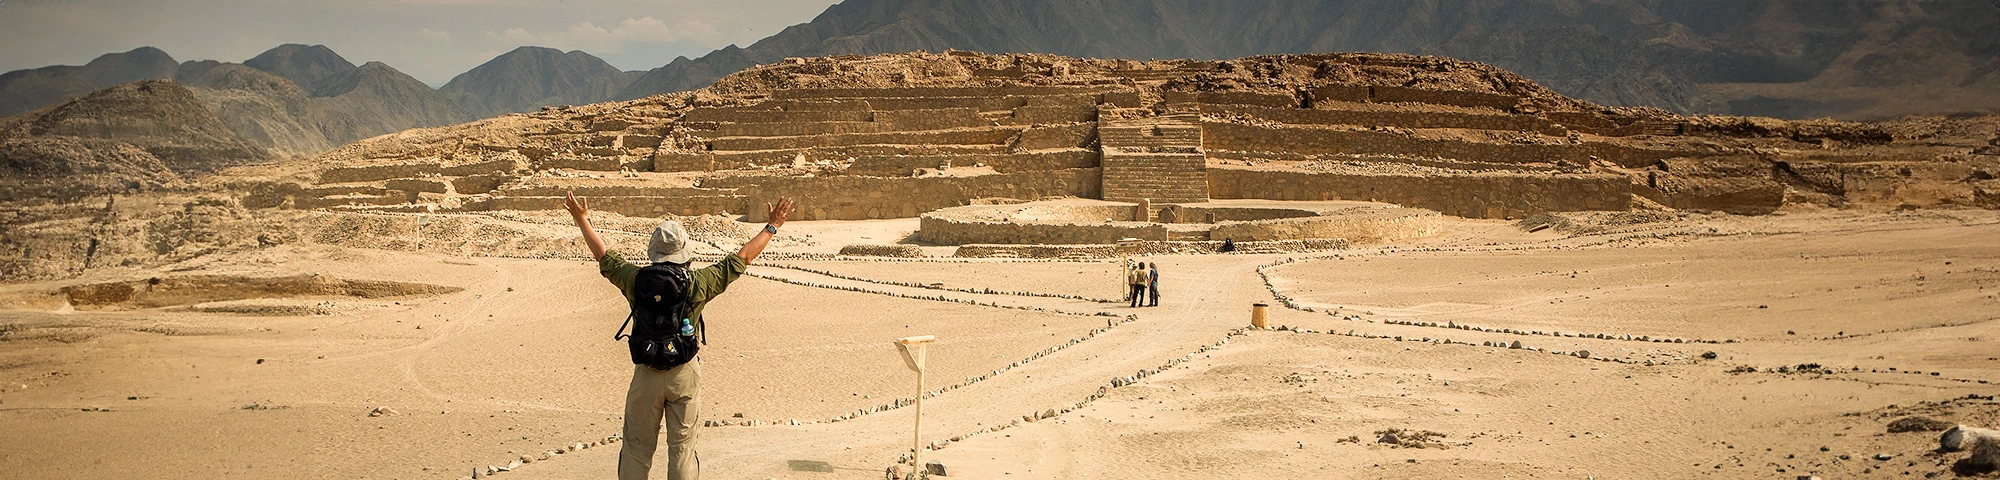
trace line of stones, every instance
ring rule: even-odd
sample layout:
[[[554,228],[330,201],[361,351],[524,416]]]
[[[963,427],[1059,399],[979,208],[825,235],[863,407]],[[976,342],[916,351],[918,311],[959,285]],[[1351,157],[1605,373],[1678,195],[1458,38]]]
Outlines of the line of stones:
[[[915,282],[903,282],[878,280],[836,273],[829,271],[794,265],[777,263],[767,263],[763,266],[801,271],[840,279],[885,285],[975,294],[1002,295],[1080,300],[1101,303],[1125,303],[1120,300],[1097,298],[1080,295],[1022,291],[1002,291],[989,288],[982,289],[946,287],[939,284],[926,284]]]
[[[1769,367],[1761,370],[1750,366],[1737,366],[1729,373],[1755,373],[1788,374],[1793,372],[1829,375],[1844,373],[1860,373],[1861,367],[1855,366],[1845,371],[1833,368],[1817,366],[1813,364],[1803,364],[1796,366]],[[1926,372],[1915,370],[1900,370],[1894,367],[1889,367],[1885,369],[1870,368],[1867,373],[1887,374],[1926,375],[1951,382],[1974,384],[2000,384],[1988,380],[1951,377],[1947,377],[1936,371]],[[1262,276],[1268,290],[1287,307],[1304,311],[1313,312],[1314,308],[1295,305],[1290,298],[1278,292],[1266,273],[1265,268],[1273,268],[1298,261],[1296,258],[1287,258],[1273,263],[1259,266],[1258,273]],[[1646,337],[1629,337],[1591,336],[1587,334],[1576,334],[1569,337],[1594,338],[1609,340],[1627,340],[1666,343],[1665,339],[1650,339]],[[1485,329],[1449,323],[1442,328],[1518,334],[1525,335],[1541,333],[1505,330]],[[1498,342],[1482,342],[1482,346],[1535,350],[1533,347],[1524,347],[1518,340],[1509,344]],[[1406,322],[1383,320],[1384,324],[1430,327],[1440,327],[1434,323]],[[1683,341],[1675,338],[1671,343],[1738,343],[1735,339],[1722,341],[1708,340]],[[1860,337],[1890,332],[1878,332],[1821,338],[1823,340]],[[1659,234],[1649,235],[1638,235],[1615,238],[1601,243],[1606,243],[1625,240],[1635,237],[1662,238]],[[1854,381],[1867,383],[1861,379],[1828,376],[1823,378]],[[1665,234],[1665,236],[1702,236],[1698,233]],[[1441,251],[1446,249],[1421,248],[1410,251]],[[1581,355],[1588,355],[1588,350],[1576,352]],[[1359,316],[1354,316],[1345,320],[1357,320]],[[1402,340],[1402,336],[1392,336],[1397,340]],[[1647,361],[1643,364],[1652,365],[1652,361]],[[1328,310],[1329,315],[1338,315]],[[1469,342],[1452,342],[1467,344]]]
[[[957,383],[924,392],[924,398],[932,398],[957,389],[968,387],[985,380],[996,377],[1013,369],[1089,340],[1118,326],[1137,320],[1137,315],[1129,315],[1124,318],[1108,322],[1106,327],[1093,329],[1083,336],[1071,339],[1062,344],[1045,348],[1022,359],[980,375],[969,377]],[[790,419],[783,422],[773,422],[768,424],[781,425],[803,425],[819,423],[835,423],[877,413],[893,410],[914,404],[915,398],[898,398],[889,403],[860,409],[823,420],[806,420]],[[725,420],[704,420],[704,426],[712,427],[731,426],[760,426],[768,423],[755,419],[738,421]]]
[[[477,479],[511,471],[524,465],[540,461],[549,461],[568,453],[590,448],[613,445],[622,441],[622,435],[613,434],[600,439],[587,442],[577,442],[551,450],[545,452],[539,457],[523,454],[504,465],[488,465],[483,468],[475,467],[470,475],[459,477],[459,480]]]
[[[1597,333],[1564,333],[1557,331],[1548,332],[1472,326],[1448,322],[1441,324],[1434,322],[1420,322],[1389,319],[1380,319],[1380,323],[1390,325],[1453,329],[1491,333],[1501,333],[1528,336],[1542,336],[1656,343],[1695,344],[1717,344],[1738,343],[1735,339],[1724,340],[1668,338],[1654,338],[1647,336],[1618,335]],[[1365,319],[1358,315],[1343,315],[1332,309],[1322,309],[1298,304],[1294,299],[1280,292],[1271,281],[1271,277],[1267,270],[1299,261],[1299,258],[1286,258],[1275,262],[1258,266],[1257,271],[1271,295],[1287,308],[1312,313],[1322,313],[1349,321],[1361,321]]]
[[[1058,409],[1053,408],[1024,415],[1007,423],[978,429],[971,432],[931,441],[923,447],[927,450],[940,450],[954,443],[960,442],[983,434],[997,432],[1021,425],[1055,417],[1083,408],[1091,403],[1108,395],[1111,389],[1133,385],[1144,379],[1193,360],[1195,356],[1218,349],[1230,342],[1233,338],[1246,334],[1254,328],[1246,326],[1230,330],[1223,338],[1213,343],[1204,345],[1194,351],[1183,356],[1170,359],[1156,368],[1142,369],[1131,375],[1112,378],[1107,385],[1102,385],[1094,392],[1072,405]],[[897,464],[912,462],[913,453],[905,453],[897,458]]]
[[[1745,365],[1736,366],[1727,372],[1733,374],[1763,373],[1767,374],[1786,375],[1794,373],[1822,375],[1820,378],[1847,380],[1868,383],[1863,379],[1831,376],[1841,374],[1861,374],[1863,369],[1857,365],[1844,370],[1838,368],[1821,366],[1814,364],[1801,364],[1794,366],[1767,367],[1762,369]],[[1919,370],[1900,370],[1894,367],[1887,367],[1886,369],[1870,368],[1865,373],[1878,374],[1898,374],[1928,376],[1940,380],[1971,384],[1993,384],[2000,383],[1982,379],[1974,379],[1943,376],[1941,372],[1934,371],[1926,372]]]
[[[899,298],[964,304],[985,307],[1022,310],[1085,317],[1117,317],[1118,314],[1110,312],[1097,312],[1091,313],[1070,311],[1056,308],[1039,307],[1018,305],[1009,305],[996,302],[984,302],[975,300],[952,298],[941,295],[918,295],[870,289],[860,287],[828,285],[746,271],[745,275],[778,282],[807,287],[881,295]]]
[[[1079,409],[1107,395],[1111,389],[1133,385],[1144,379],[1192,360],[1195,355],[1212,351],[1226,344],[1232,339],[1258,329],[1246,326],[1231,330],[1219,341],[1206,345],[1182,357],[1171,359],[1158,368],[1141,370],[1132,375],[1112,378],[1107,386],[1101,386],[1094,392],[1072,406],[1059,409],[1051,409],[1025,415],[1006,424],[978,429],[972,432],[932,441],[924,447],[929,450],[939,450],[949,445],[987,433],[992,433],[1028,423],[1055,417]],[[1440,345],[1458,345],[1473,346],[1471,342],[1462,342],[1445,339],[1416,338],[1358,333],[1351,330],[1347,332],[1313,330],[1279,325],[1268,330],[1301,334],[1316,334],[1321,333],[1358,338],[1418,342]],[[1517,340],[1511,346],[1499,345],[1495,342],[1488,342],[1481,347],[1499,347],[1544,352],[1561,356],[1573,356],[1580,359],[1622,364],[1667,365],[1667,362],[1639,361],[1600,357],[1592,357],[1587,351],[1569,352],[1522,346]],[[913,457],[912,453],[905,453],[897,458],[897,464],[910,462]]]

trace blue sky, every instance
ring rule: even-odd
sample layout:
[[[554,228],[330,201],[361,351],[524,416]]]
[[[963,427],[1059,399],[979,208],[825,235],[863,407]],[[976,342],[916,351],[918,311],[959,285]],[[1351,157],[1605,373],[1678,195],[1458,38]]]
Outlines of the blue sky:
[[[379,60],[434,86],[517,46],[534,45],[589,52],[624,70],[647,70],[682,56],[697,57],[729,44],[745,46],[789,26],[810,21],[835,0],[747,0],[725,1],[657,0],[354,0],[348,1],[258,0],[0,0],[0,71],[55,65],[80,65],[100,55],[149,45],[163,49],[180,61],[206,59],[240,62],[281,43],[324,44],[356,64]]]

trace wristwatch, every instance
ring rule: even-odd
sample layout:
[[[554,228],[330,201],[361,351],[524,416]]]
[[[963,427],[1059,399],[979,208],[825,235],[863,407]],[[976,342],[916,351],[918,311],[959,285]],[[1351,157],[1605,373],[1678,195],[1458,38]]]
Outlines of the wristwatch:
[[[773,225],[767,223],[764,227],[763,230],[767,233],[774,235],[778,234],[778,229]]]

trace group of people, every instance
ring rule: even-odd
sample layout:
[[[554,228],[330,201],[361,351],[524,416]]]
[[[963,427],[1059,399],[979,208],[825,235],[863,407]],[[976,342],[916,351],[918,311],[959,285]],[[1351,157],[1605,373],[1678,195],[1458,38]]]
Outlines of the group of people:
[[[1126,282],[1129,287],[1127,299],[1131,307],[1158,306],[1159,299],[1157,261],[1149,267],[1147,263],[1141,262],[1133,263],[1128,259],[1125,268],[1125,274]]]

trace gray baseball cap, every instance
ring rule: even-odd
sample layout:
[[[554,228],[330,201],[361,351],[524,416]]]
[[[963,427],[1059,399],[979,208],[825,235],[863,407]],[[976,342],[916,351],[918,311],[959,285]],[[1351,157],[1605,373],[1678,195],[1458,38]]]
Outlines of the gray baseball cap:
[[[670,220],[664,222],[654,229],[648,248],[648,258],[655,263],[668,263],[685,264],[691,261],[692,256],[687,247],[688,236],[683,226],[677,221]]]

